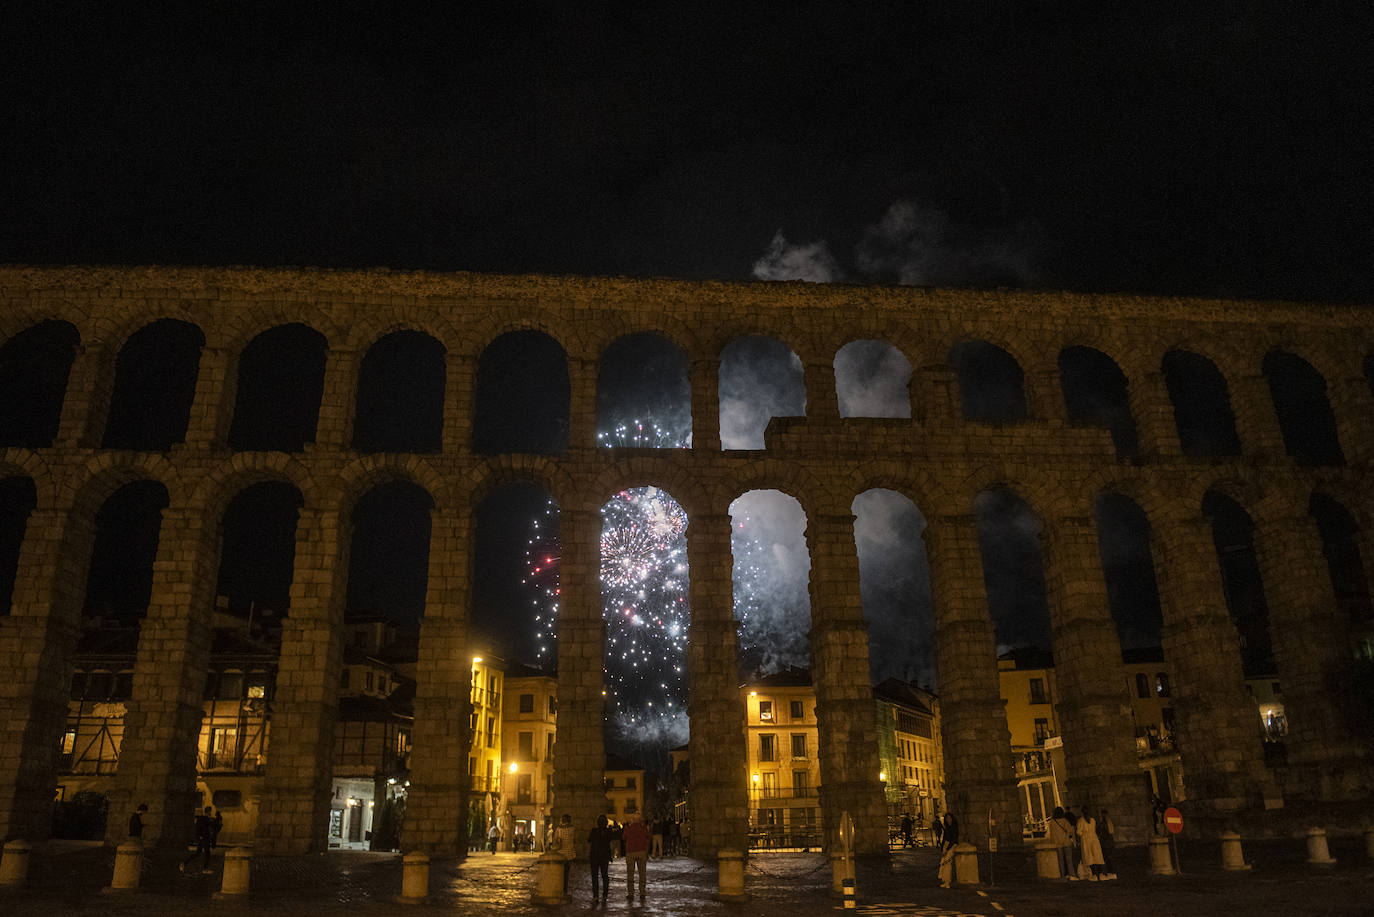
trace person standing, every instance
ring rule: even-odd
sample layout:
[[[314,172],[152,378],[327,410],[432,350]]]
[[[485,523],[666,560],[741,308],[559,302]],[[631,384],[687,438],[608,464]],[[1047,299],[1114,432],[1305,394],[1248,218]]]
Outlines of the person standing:
[[[903,848],[909,848],[914,846],[913,839],[913,833],[914,823],[911,815],[908,813],[903,815],[901,822],[901,833],[903,841]]]
[[[1072,850],[1074,829],[1061,807],[1056,807],[1053,811],[1048,827],[1049,837],[1056,850],[1061,876],[1070,880],[1077,880]]]
[[[609,892],[609,866],[611,858],[611,845],[613,832],[605,815],[598,815],[595,826],[588,834],[590,868],[593,905],[597,900],[599,895],[601,903],[605,906]]]
[[[128,825],[128,834],[129,838],[137,840],[140,844],[142,843],[143,827],[142,815],[148,811],[148,805],[145,803],[140,803],[136,810],[131,814]]]
[[[1098,837],[1096,820],[1091,816],[1091,807],[1085,806],[1076,826],[1082,863],[1090,868],[1090,879],[1097,882],[1105,872],[1103,854]]]
[[[626,862],[627,900],[633,902],[635,887],[635,873],[637,868],[639,879],[639,899],[641,904],[645,902],[647,875],[647,861],[651,835],[640,815],[632,815],[622,834],[622,840]]]
[[[664,820],[660,819],[656,819],[652,822],[651,845],[651,849],[650,856],[657,859],[661,859],[664,854],[663,850],[664,830]]]
[[[567,894],[570,870],[575,853],[575,835],[571,815],[564,813],[553,833],[553,837],[548,847],[563,860],[563,895]]]
[[[493,855],[497,853],[497,849],[501,834],[500,827],[494,820],[487,832],[487,840],[490,851]]]
[[[1116,879],[1113,860],[1114,846],[1114,826],[1111,821],[1107,810],[1105,808],[1100,810],[1099,816],[1097,820],[1097,833],[1104,863],[1102,878],[1109,880]]]
[[[951,887],[955,874],[954,860],[955,848],[959,842],[959,828],[957,820],[951,812],[947,811],[943,818],[940,846],[941,857],[938,873],[941,888],[947,889]]]

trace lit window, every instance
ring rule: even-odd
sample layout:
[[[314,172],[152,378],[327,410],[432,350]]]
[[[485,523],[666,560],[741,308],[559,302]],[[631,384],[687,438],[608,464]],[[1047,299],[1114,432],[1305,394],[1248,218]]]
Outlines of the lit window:
[[[773,721],[773,705],[772,701],[759,700],[759,717],[761,721]]]

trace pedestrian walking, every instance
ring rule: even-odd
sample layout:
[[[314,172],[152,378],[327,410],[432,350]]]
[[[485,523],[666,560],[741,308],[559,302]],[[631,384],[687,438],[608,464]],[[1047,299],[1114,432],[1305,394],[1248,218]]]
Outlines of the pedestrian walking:
[[[565,812],[560,818],[560,822],[554,829],[552,838],[547,847],[563,860],[563,895],[567,894],[570,870],[575,853],[575,835],[571,815]]]
[[[664,854],[663,844],[664,840],[664,819],[656,819],[652,822],[651,839],[651,847],[650,856],[657,859],[661,859]]]
[[[589,859],[593,905],[597,902],[599,896],[601,904],[605,905],[609,892],[609,866],[611,858],[611,845],[613,832],[605,815],[598,815],[596,825],[589,833],[588,839],[589,847]]]
[[[639,898],[641,905],[645,902],[647,877],[647,861],[651,838],[648,828],[638,815],[632,815],[622,834],[622,841],[626,863],[627,900],[632,902],[634,898],[636,869],[639,877]]]
[[[914,846],[913,839],[913,833],[914,823],[910,813],[903,815],[901,822],[901,833],[903,840],[903,848],[909,848]]]
[[[959,828],[957,820],[951,812],[947,811],[943,818],[940,846],[941,857],[938,872],[941,888],[949,889],[955,877],[955,868],[954,864],[955,848],[959,842]]]
[[[933,818],[932,828],[934,841],[934,845],[938,848],[942,848],[943,819],[938,815]]]
[[[487,841],[490,851],[493,855],[497,853],[497,849],[501,835],[501,831],[498,823],[493,822],[487,832]]]
[[[202,867],[202,872],[208,868],[210,864],[213,839],[215,833],[214,820],[211,816],[212,806],[206,806],[201,814],[196,815],[194,823],[194,837],[196,848],[188,857],[179,864],[180,871],[184,873],[187,866],[199,856],[203,856]]]

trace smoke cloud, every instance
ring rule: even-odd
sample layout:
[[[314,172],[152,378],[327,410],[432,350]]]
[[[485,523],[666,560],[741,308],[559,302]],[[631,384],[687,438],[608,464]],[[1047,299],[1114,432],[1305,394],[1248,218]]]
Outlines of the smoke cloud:
[[[858,282],[937,286],[1027,286],[1036,283],[1035,244],[1027,227],[988,230],[954,222],[947,213],[918,201],[895,201],[877,221],[865,228],[855,248],[852,278],[836,260],[825,239],[800,245],[789,244],[781,231],[776,232],[766,252],[753,266],[752,276],[765,281]]]
[[[809,581],[810,559],[805,537],[806,517],[796,499],[775,490],[747,492],[731,504],[736,619],[739,623],[740,673],[768,674],[789,667],[809,667],[808,633],[810,625]]]

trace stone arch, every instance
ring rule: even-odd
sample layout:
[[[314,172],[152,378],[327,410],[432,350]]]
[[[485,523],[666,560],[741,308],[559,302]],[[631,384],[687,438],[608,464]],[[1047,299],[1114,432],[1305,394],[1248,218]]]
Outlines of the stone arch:
[[[957,371],[964,418],[969,421],[988,423],[1013,423],[1027,419],[1029,412],[1024,367],[1008,350],[986,340],[971,339],[957,342],[949,351],[947,361]]]
[[[408,482],[427,492],[433,501],[435,512],[454,505],[451,489],[445,478],[431,462],[420,456],[380,454],[360,456],[339,470],[327,484],[321,508],[337,511],[342,514],[350,513],[359,498],[366,492],[380,484],[393,481]]]
[[[383,610],[405,626],[418,625],[426,610],[435,506],[433,495],[407,474],[387,475],[384,467],[371,474],[370,485],[352,501],[347,513],[350,542],[345,602],[346,612]]]
[[[327,348],[338,346],[348,338],[349,332],[326,311],[317,305],[276,302],[265,304],[255,304],[251,307],[231,312],[217,323],[218,334],[214,343],[232,353],[238,354],[258,337],[279,327],[294,325],[302,325],[324,337]]]
[[[1111,615],[1124,657],[1131,651],[1159,648],[1163,643],[1163,609],[1152,548],[1153,531],[1148,513],[1127,489],[1105,489],[1098,492],[1093,506],[1097,529],[1099,551]]]
[[[1262,364],[1287,452],[1301,465],[1343,465],[1344,458],[1325,379],[1307,360],[1288,350],[1271,350],[1265,357]]]
[[[190,511],[207,520],[221,518],[228,504],[239,491],[260,482],[278,481],[290,484],[302,494],[305,507],[322,508],[328,494],[300,461],[284,453],[239,453],[211,468],[196,484],[185,504]],[[173,506],[183,505],[178,501],[173,501]]]
[[[54,489],[53,473],[41,454],[27,449],[11,448],[0,450],[0,478],[28,478],[34,482],[37,496],[36,510],[55,510],[58,496]]]
[[[806,399],[805,370],[800,357],[787,343],[776,337],[760,334],[746,334],[732,338],[719,349],[718,394],[722,449],[760,449],[765,447],[764,434],[768,421],[774,416],[804,416]],[[774,384],[778,376],[782,376],[782,384]]]
[[[18,573],[19,563],[28,522],[38,502],[38,493],[34,480],[28,476],[7,474],[8,469],[0,468],[0,619],[11,614],[13,593]]]
[[[884,338],[854,338],[837,350],[833,359],[834,381],[841,417],[910,417],[913,367],[908,356]]]
[[[541,331],[530,329],[508,331],[488,343],[481,351],[477,361],[474,416],[472,435],[474,450],[484,453],[530,452],[558,455],[567,450],[570,431],[571,379],[566,351],[556,339]]]
[[[1214,487],[1205,494],[1200,507],[1202,514],[1210,523],[1227,606],[1241,639],[1243,668],[1247,676],[1271,674],[1276,671],[1269,625],[1269,610],[1259,566],[1254,534],[1255,519],[1242,503],[1221,487]]]
[[[1360,543],[1360,533],[1364,527],[1357,515],[1335,496],[1323,489],[1312,491],[1308,505],[1308,513],[1315,522],[1322,544],[1322,551],[1326,561],[1328,574],[1340,614],[1344,621],[1357,624],[1366,624],[1374,615],[1374,611]]]
[[[937,685],[934,611],[924,534],[926,520],[918,505],[906,494],[889,488],[869,488],[858,493],[850,506],[855,517],[853,530],[863,616],[868,628],[868,647],[871,683],[876,685],[888,678],[930,686]]]
[[[1020,647],[1051,651],[1053,642],[1046,575],[1043,554],[1044,517],[1012,487],[1002,484],[981,489],[974,498],[972,508],[977,520],[980,551],[988,609],[998,646],[1013,649]]]
[[[1131,456],[1137,454],[1138,446],[1134,419],[1130,410],[1127,377],[1116,362],[1101,350],[1081,345],[1071,345],[1060,350],[1057,361],[1062,395],[1066,408],[1069,422],[1103,426],[1110,430],[1118,456]]]
[[[143,451],[163,451],[185,440],[205,336],[198,325],[179,319],[161,319],[146,324],[128,337],[116,356],[108,413],[102,441],[103,448]]]
[[[215,550],[206,554],[218,557],[215,593],[228,599],[227,610],[231,613],[267,608],[279,614],[288,613],[296,579],[296,556],[300,511],[307,506],[304,491],[284,477],[242,474],[236,480],[243,485],[229,494],[213,526],[207,526],[202,535],[202,548],[213,546]]]
[[[0,446],[39,448],[50,446],[56,439],[71,366],[80,342],[80,332],[71,322],[49,319],[32,325],[5,339],[0,348]]]
[[[1184,454],[1191,456],[1239,456],[1241,449],[1229,385],[1226,378],[1215,362],[1193,350],[1171,349],[1162,358],[1161,367],[1174,411],[1177,429]]]
[[[234,408],[228,435],[228,446],[235,451],[274,451],[301,452],[306,444],[315,440],[325,383],[325,366],[328,349],[327,337],[306,323],[294,322],[267,328],[252,338],[236,355],[226,379],[226,389],[232,390]]]
[[[154,564],[162,537],[162,519],[170,501],[169,491],[161,482],[150,478],[140,478],[120,485],[104,499],[92,520],[94,532],[86,568],[83,613],[101,615],[108,611],[115,619],[141,618],[153,600]]]
[[[354,411],[354,448],[367,453],[436,453],[442,450],[448,348],[441,339],[428,332],[397,327],[372,342],[359,360]]]
[[[742,672],[762,672],[809,665],[811,650],[808,638],[813,603],[812,560],[815,517],[792,492],[776,487],[746,489],[735,496],[726,509],[732,520],[731,554],[735,601],[733,617],[737,625],[739,663]],[[750,587],[751,581],[769,584],[765,590]]]
[[[690,443],[692,426],[691,352],[666,335],[656,331],[639,331],[615,338],[600,353],[597,378],[596,415],[600,445],[621,445],[642,448],[676,448]]]

